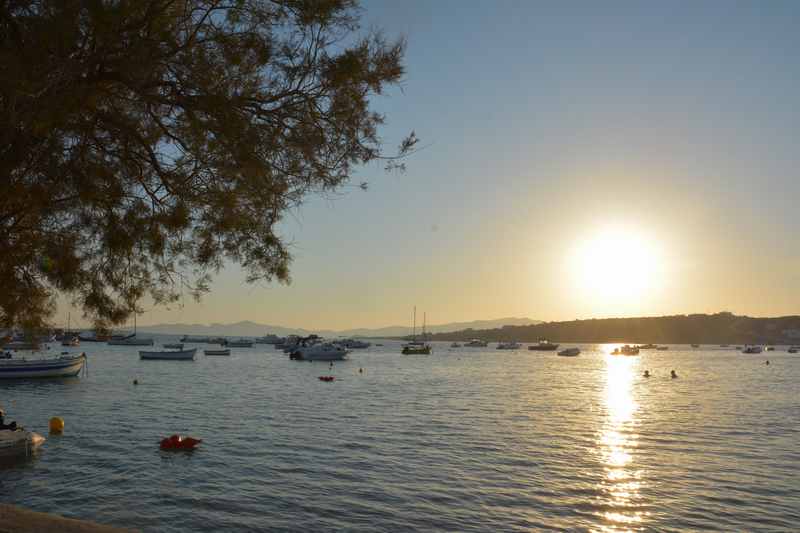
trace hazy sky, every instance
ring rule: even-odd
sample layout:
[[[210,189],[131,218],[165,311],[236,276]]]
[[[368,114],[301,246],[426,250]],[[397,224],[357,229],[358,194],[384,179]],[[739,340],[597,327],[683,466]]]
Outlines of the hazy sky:
[[[292,286],[247,286],[238,268],[227,268],[201,305],[188,302],[182,309],[149,311],[139,323],[256,321],[291,326],[344,328],[408,323],[413,304],[427,313],[429,323],[514,316],[551,320],[595,317],[729,311],[760,316],[800,312],[800,181],[797,176],[800,111],[800,2],[564,2],[388,1],[365,2],[365,23],[408,38],[407,74],[401,89],[375,101],[389,119],[383,135],[390,148],[413,128],[427,148],[409,159],[406,175],[387,175],[378,167],[364,169],[357,178],[370,180],[368,192],[348,187],[340,197],[311,199],[283,225],[283,235],[295,244]]]

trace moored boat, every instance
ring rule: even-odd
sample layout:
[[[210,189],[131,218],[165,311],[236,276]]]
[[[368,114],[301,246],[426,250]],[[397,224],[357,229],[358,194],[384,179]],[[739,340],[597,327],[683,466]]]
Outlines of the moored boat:
[[[207,349],[203,351],[206,356],[229,356],[230,354],[230,349]]]
[[[656,350],[660,351],[664,351],[669,350],[669,347],[667,346],[657,346]]]
[[[185,347],[183,343],[166,343],[163,345],[165,349],[174,349],[181,350]]]
[[[579,348],[575,347],[571,348],[570,348],[562,350],[558,352],[557,353],[558,356],[571,357],[577,356],[581,353]]]
[[[746,345],[742,351],[742,353],[747,354],[758,354],[762,353],[763,350],[761,346],[757,345]]]
[[[461,347],[461,344],[457,342],[452,342],[450,346],[452,348],[457,348]]]
[[[646,344],[640,345],[637,347],[640,349],[656,349],[658,348],[657,345],[650,343]]]
[[[29,455],[45,441],[45,438],[37,433],[28,431],[22,428],[15,429],[6,429],[0,430],[0,456]]]
[[[488,347],[488,343],[489,342],[478,339],[473,339],[468,342],[464,344],[464,347]]]
[[[521,348],[521,344],[515,341],[508,342],[499,342],[496,348],[498,350],[517,350]]]
[[[633,356],[639,354],[639,348],[636,346],[631,346],[626,344],[620,347],[615,348],[611,353],[611,355],[618,355]]]
[[[307,346],[301,346],[291,353],[290,357],[295,360],[318,361],[331,361],[344,360],[348,352],[346,348],[334,343],[318,343]]]
[[[197,348],[186,350],[162,351],[139,351],[140,359],[145,360],[194,360]]]
[[[108,340],[107,344],[115,346],[153,346],[155,341],[151,338],[139,338],[134,336],[116,340],[112,339]]]
[[[245,339],[237,339],[235,340],[225,341],[223,345],[228,347],[241,348],[249,348],[253,347],[253,341]]]
[[[84,367],[86,362],[86,355],[83,353],[79,355],[63,355],[57,358],[43,359],[9,358],[0,360],[0,379],[58,378],[77,376]]]
[[[401,353],[404,355],[429,355],[431,352],[431,347],[430,345],[420,341],[412,341],[403,345]]]
[[[552,343],[545,339],[540,339],[537,344],[529,345],[528,349],[532,351],[553,351],[558,349],[559,344]]]

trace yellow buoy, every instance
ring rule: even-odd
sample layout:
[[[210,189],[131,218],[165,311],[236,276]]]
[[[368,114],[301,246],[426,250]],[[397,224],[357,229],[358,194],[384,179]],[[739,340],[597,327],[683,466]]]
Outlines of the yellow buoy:
[[[61,417],[52,417],[49,422],[49,427],[50,433],[59,434],[63,432],[65,426],[64,421]]]

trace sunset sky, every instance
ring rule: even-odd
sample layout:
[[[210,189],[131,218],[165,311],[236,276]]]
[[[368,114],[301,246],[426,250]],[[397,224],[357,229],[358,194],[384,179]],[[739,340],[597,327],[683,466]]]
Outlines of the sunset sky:
[[[187,300],[183,308],[148,310],[138,323],[254,321],[295,327],[322,328],[374,327],[409,323],[412,306],[426,311],[429,324],[520,315],[543,320],[728,311],[756,316],[795,314],[800,310],[800,154],[797,147],[800,119],[800,4],[793,2],[580,2],[365,2],[365,28],[380,27],[390,36],[408,37],[407,72],[402,88],[376,100],[376,108],[388,115],[383,137],[391,150],[408,131],[416,130],[424,149],[408,159],[406,174],[385,174],[379,166],[362,169],[354,182],[370,181],[366,193],[352,186],[333,198],[313,198],[284,221],[282,233],[293,245],[292,286],[247,286],[240,270],[233,265],[218,276],[211,293],[199,305]]]

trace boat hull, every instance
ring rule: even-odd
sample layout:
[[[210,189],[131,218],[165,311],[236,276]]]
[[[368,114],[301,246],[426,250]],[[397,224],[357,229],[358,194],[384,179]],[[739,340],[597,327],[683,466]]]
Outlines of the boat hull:
[[[408,355],[429,355],[431,352],[431,346],[427,346],[423,348],[411,347],[404,347],[401,354]]]
[[[77,376],[84,367],[86,360],[86,355],[82,355],[74,357],[63,357],[58,359],[44,360],[19,360],[13,359],[0,361],[0,379],[21,379],[44,378],[56,378],[73,377]]]
[[[8,457],[18,455],[28,455],[42,444],[46,440],[41,435],[21,429],[16,430],[0,430],[0,457]]]
[[[173,351],[160,351],[156,352],[144,351],[139,351],[140,359],[143,360],[194,360],[197,348],[189,350]]]
[[[230,354],[230,350],[226,349],[224,350],[204,350],[204,354],[207,356],[229,356]]]
[[[153,339],[128,339],[124,340],[110,340],[106,343],[109,345],[118,346],[153,346],[154,344]]]

